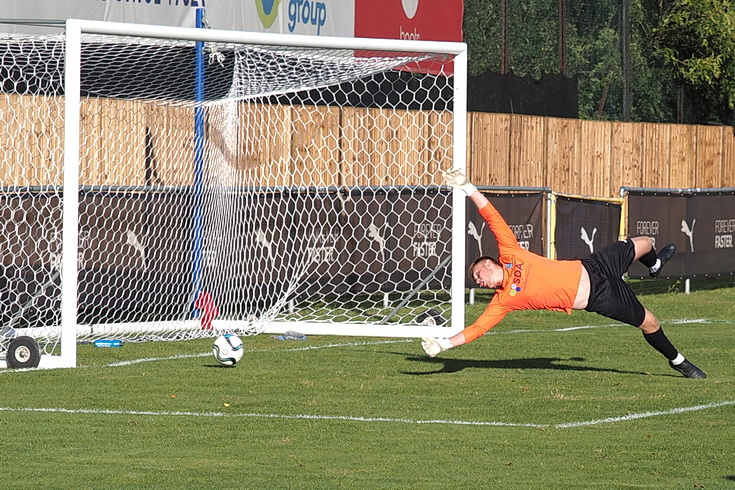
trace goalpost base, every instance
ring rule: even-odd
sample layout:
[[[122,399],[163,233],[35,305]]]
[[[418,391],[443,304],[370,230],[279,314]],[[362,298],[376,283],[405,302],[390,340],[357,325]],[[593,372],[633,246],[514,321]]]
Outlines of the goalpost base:
[[[55,355],[48,355],[45,354],[41,355],[39,365],[34,368],[25,368],[28,369],[48,369],[71,368],[76,367],[76,362],[74,358],[64,358],[63,356]],[[6,357],[0,357],[0,369],[13,369],[8,365]]]

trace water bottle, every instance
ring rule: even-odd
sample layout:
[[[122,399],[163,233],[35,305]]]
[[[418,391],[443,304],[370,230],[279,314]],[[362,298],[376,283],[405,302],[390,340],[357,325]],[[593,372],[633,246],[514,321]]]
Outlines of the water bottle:
[[[94,342],[94,346],[97,347],[103,348],[114,347],[121,347],[122,345],[122,341],[115,339],[101,339],[99,340],[95,340]]]
[[[285,332],[283,336],[285,341],[286,340],[290,340],[305,341],[307,337],[303,334],[298,332],[292,331],[291,332],[290,330]]]
[[[290,340],[305,341],[307,337],[303,334],[298,332],[287,330],[284,334],[271,337],[272,339],[277,340]]]

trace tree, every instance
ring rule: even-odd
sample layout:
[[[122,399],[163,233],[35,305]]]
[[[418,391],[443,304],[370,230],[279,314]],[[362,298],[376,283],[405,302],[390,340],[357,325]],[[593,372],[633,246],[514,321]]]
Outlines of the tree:
[[[622,62],[622,51],[623,47],[621,5],[619,0],[599,0],[595,1],[568,2],[569,35],[567,49],[571,73],[576,73],[579,78],[579,112],[581,118],[620,120],[623,116],[623,77],[627,76],[631,87],[630,120],[660,122],[671,120],[673,113],[669,71],[662,63],[653,47],[651,31],[660,17],[658,0],[628,0],[630,40],[629,46],[630,68],[626,74]]]
[[[501,45],[501,11],[500,4],[502,0],[465,0],[463,30],[464,39],[468,46],[468,70],[471,75],[479,75],[489,72],[500,73]]]
[[[698,105],[695,109],[694,117],[698,122],[713,121],[732,123],[732,115],[735,108],[735,9],[731,0],[672,0],[668,6],[660,25],[655,31],[658,51],[666,62],[673,70],[682,87]]]
[[[564,53],[564,75],[577,77],[580,118],[619,120],[628,116],[634,121],[702,123],[706,122],[735,123],[735,0],[621,0],[494,0],[465,0],[464,36],[469,48],[469,70],[471,74],[500,73],[502,59],[507,60],[507,68],[516,75],[538,79],[546,74],[559,73]]]
[[[584,0],[563,2],[544,0],[465,0],[464,38],[468,45],[469,73],[475,75],[491,72],[500,73],[503,45],[503,25],[507,26],[506,49],[510,71],[519,76],[530,76],[537,80],[545,74],[559,73],[562,65],[560,48],[565,50],[565,75],[577,77],[579,86],[579,117],[615,120],[623,117],[622,98],[624,76],[628,76],[631,89],[630,116],[633,121],[667,121],[673,118],[675,99],[672,95],[670,68],[664,65],[653,45],[652,29],[660,22],[659,0],[625,0],[629,3],[630,43],[630,69],[626,74],[622,68],[621,48],[621,0]],[[564,22],[563,49],[561,31],[562,18]]]

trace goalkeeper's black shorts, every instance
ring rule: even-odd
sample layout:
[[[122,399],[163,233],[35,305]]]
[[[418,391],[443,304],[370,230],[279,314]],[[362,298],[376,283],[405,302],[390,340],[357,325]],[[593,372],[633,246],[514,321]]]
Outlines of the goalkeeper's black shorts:
[[[582,263],[590,276],[590,294],[586,310],[625,323],[638,327],[642,324],[645,318],[645,309],[623,278],[635,258],[635,247],[632,240],[623,240],[608,245],[596,252],[582,259]]]

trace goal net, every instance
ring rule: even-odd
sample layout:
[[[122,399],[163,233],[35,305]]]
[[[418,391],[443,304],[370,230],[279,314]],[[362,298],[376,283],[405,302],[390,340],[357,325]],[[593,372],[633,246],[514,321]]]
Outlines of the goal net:
[[[3,346],[20,335],[36,339],[50,364],[75,365],[76,345],[102,339],[133,341],[184,340],[230,332],[245,335],[293,330],[308,334],[408,337],[452,334],[463,327],[464,270],[464,200],[440,185],[439,171],[465,165],[465,53],[463,44],[273,35],[70,20],[63,35],[0,39],[0,179],[0,238],[3,254],[0,288]]]

